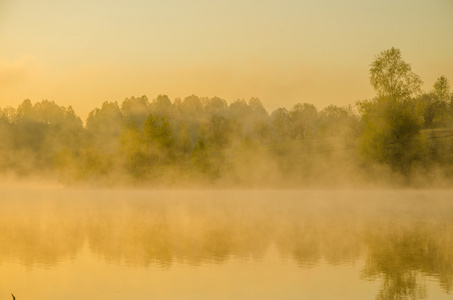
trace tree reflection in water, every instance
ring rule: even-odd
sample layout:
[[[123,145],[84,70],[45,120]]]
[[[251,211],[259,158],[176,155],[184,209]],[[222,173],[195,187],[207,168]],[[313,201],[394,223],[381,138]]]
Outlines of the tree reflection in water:
[[[175,263],[194,265],[221,264],[230,259],[249,260],[260,260],[271,246],[276,248],[283,257],[289,257],[303,268],[315,266],[322,260],[333,266],[366,258],[362,275],[363,279],[379,279],[382,283],[376,299],[424,299],[427,294],[425,283],[426,276],[436,277],[445,293],[450,293],[452,288],[453,262],[453,203],[447,194],[432,201],[429,194],[418,193],[402,196],[395,192],[383,195],[378,193],[333,193],[287,192],[270,192],[148,192],[144,193],[110,192],[73,193],[61,192],[50,195],[35,193],[13,197],[0,203],[0,208],[4,215],[0,220],[0,261],[15,260],[30,268],[39,265],[51,266],[75,257],[86,246],[90,252],[109,263],[145,267],[156,266],[168,268]]]
[[[365,277],[372,278],[379,276],[383,277],[383,285],[377,299],[425,299],[426,292],[423,274],[437,277],[444,291],[450,294],[452,286],[453,264],[453,246],[451,221],[434,224],[428,224],[424,222],[416,221],[412,223],[406,220],[399,223],[393,222],[386,227],[376,227],[368,229],[366,241],[368,252],[368,259],[363,273]]]

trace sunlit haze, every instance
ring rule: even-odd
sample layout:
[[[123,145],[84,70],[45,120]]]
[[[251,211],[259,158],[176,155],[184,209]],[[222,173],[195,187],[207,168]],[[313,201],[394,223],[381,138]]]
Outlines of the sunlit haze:
[[[0,299],[96,300],[139,299],[251,299],[452,300],[453,280],[453,0],[222,0],[0,0],[0,279]]]
[[[89,111],[107,101],[123,101],[126,97],[147,95],[151,100],[159,94],[167,94],[171,99],[193,95],[210,97],[218,96],[231,102],[239,98],[258,97],[270,112],[278,107],[291,107],[298,102],[312,103],[320,109],[330,104],[344,105],[375,96],[369,84],[369,67],[376,54],[391,47],[399,48],[416,73],[424,80],[424,90],[430,90],[437,77],[444,75],[453,81],[453,4],[451,0],[352,1],[238,0],[220,1],[132,0],[126,1],[0,0],[0,107],[16,106],[27,98],[34,102],[46,99],[65,106],[71,105],[84,120]]]

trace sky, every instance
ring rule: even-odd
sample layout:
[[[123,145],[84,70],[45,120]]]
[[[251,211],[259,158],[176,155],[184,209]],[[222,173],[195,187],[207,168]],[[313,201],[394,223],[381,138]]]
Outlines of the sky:
[[[72,106],[83,120],[92,109],[107,101],[123,101],[126,97],[147,95],[150,101],[160,94],[166,94],[172,99],[194,94],[203,97],[217,96],[229,101],[258,97],[270,112],[279,107],[291,108],[295,103],[312,103],[319,109],[331,104],[346,105],[375,96],[369,82],[369,68],[376,55],[381,51],[395,47],[401,50],[403,58],[424,81],[424,90],[430,90],[436,79],[442,75],[453,82],[453,0],[349,0],[345,1],[329,0],[99,0],[0,0],[0,107],[11,106],[15,107],[25,99],[35,102],[47,99],[63,106]]]

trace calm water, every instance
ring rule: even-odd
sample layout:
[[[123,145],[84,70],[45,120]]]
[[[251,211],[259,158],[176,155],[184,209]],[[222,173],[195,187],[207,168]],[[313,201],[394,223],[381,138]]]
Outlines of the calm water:
[[[10,292],[14,293],[17,299],[181,299],[453,299],[453,192],[443,191],[321,192],[311,191],[206,191],[202,192],[126,191],[78,191],[58,189],[16,189],[3,187],[1,191],[0,210],[0,299],[11,299]]]

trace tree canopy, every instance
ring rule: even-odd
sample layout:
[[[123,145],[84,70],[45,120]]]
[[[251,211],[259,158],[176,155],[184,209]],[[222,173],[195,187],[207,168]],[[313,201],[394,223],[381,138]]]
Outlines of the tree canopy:
[[[421,92],[421,80],[412,70],[410,64],[404,61],[399,49],[392,48],[378,53],[370,67],[370,82],[376,91],[376,97],[344,107],[330,105],[319,110],[315,105],[304,101],[294,104],[291,108],[279,107],[269,113],[259,98],[238,99],[230,103],[219,97],[200,97],[193,95],[183,98],[170,99],[167,95],[159,95],[150,101],[146,96],[125,98],[121,103],[105,101],[100,108],[93,108],[84,124],[71,107],[58,106],[54,101],[45,100],[35,103],[25,99],[17,108],[10,107],[0,108],[0,175],[12,173],[21,176],[36,174],[57,178],[65,182],[125,182],[129,184],[171,184],[182,181],[191,182],[240,184],[270,186],[274,185],[295,186],[314,184],[318,182],[344,182],[351,178],[373,177],[380,168],[389,168],[389,177],[415,178],[412,173],[433,171],[452,179],[453,157],[453,95],[447,78],[440,75],[430,91]]]
[[[380,52],[371,65],[370,72],[370,83],[376,91],[379,96],[390,97],[390,99],[399,100],[412,96],[420,92],[422,81],[419,76],[412,71],[411,65],[407,63],[402,59],[402,55],[400,50],[393,47],[391,49]]]

